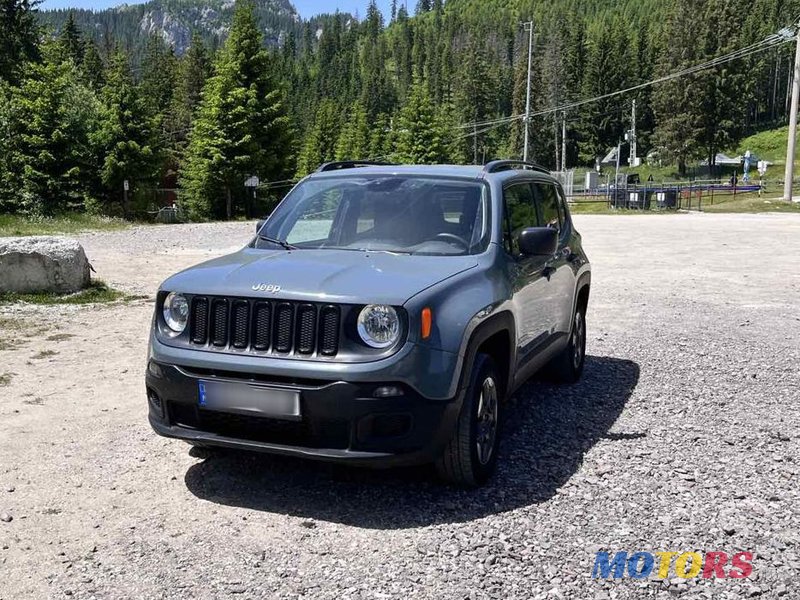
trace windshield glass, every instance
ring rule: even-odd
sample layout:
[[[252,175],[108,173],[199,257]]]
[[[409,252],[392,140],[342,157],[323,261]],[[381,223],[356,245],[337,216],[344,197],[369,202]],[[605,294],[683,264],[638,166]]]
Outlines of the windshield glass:
[[[378,251],[411,254],[453,256],[479,253],[485,249],[489,241],[488,190],[482,182],[433,177],[401,176],[392,175],[319,178],[307,180],[296,187],[279,206],[262,229],[255,243],[257,248],[272,248],[281,244],[299,249],[336,249],[358,251]]]

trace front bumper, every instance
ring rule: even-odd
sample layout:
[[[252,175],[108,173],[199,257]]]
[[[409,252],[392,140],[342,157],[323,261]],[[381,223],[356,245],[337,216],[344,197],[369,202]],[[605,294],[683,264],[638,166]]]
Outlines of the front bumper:
[[[321,381],[214,371],[164,364],[150,360],[146,377],[150,423],[158,434],[199,444],[219,446],[378,467],[425,463],[436,459],[452,436],[462,404],[461,394],[449,400],[433,400],[425,398],[409,386],[396,382],[373,382]],[[199,380],[227,381],[277,387],[299,392],[302,418],[299,422],[207,411],[198,407]],[[403,396],[376,399],[372,393],[384,384],[402,388]]]

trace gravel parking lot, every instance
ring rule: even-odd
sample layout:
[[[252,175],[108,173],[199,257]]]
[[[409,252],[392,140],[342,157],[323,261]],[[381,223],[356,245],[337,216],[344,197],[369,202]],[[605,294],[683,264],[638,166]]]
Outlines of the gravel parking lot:
[[[587,367],[581,384],[561,388],[533,381],[518,394],[509,407],[498,476],[480,491],[443,488],[426,468],[371,472],[243,453],[203,456],[181,443],[157,437],[147,425],[143,378],[152,299],[140,299],[106,306],[0,307],[0,598],[320,598],[324,599],[511,598],[797,598],[800,581],[800,493],[797,481],[800,456],[800,215],[576,216],[594,268]],[[116,287],[151,298],[160,280],[178,269],[242,245],[250,237],[252,223],[152,227],[80,236],[99,277]],[[602,581],[590,578],[596,551],[753,551],[755,571],[747,580],[683,579]]]

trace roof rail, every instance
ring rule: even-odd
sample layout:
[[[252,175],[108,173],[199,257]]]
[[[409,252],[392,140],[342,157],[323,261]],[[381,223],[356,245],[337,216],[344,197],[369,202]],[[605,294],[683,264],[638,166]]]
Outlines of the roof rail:
[[[395,164],[386,162],[363,160],[352,160],[348,161],[329,162],[322,165],[315,171],[318,173],[363,167],[374,166],[392,166]]]
[[[494,173],[505,170],[510,170],[516,168],[538,171],[539,172],[550,174],[550,171],[544,167],[535,163],[518,160],[495,160],[484,166],[484,173]]]

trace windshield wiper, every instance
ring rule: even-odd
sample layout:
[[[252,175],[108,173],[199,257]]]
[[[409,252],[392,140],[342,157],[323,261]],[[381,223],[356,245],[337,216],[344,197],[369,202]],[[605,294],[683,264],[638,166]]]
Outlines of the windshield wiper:
[[[299,248],[291,244],[284,240],[281,240],[262,235],[263,234],[258,234],[259,239],[282,247],[287,250],[296,250]]]

